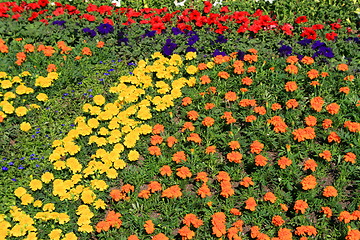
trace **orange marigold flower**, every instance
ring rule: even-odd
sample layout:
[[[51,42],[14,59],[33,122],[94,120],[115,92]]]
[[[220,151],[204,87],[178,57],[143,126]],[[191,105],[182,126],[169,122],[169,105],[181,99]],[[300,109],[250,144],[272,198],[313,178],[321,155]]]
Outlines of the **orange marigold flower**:
[[[190,135],[191,136],[187,137],[187,141],[192,141],[199,144],[203,141],[202,140],[198,134],[196,133],[190,133]]]
[[[187,129],[190,131],[194,131],[195,129],[195,128],[192,122],[185,122],[182,129],[181,128],[181,132],[183,132]]]
[[[193,111],[189,111],[187,114],[187,117],[191,120],[196,121],[198,119],[199,115],[196,111],[192,110]]]
[[[360,231],[356,229],[349,229],[349,230],[346,237],[345,236],[345,240],[359,240],[360,238]]]
[[[265,115],[266,114],[266,110],[265,107],[261,106],[258,106],[254,108],[254,112],[259,114],[260,115]]]
[[[251,143],[253,144],[250,144],[250,152],[253,153],[259,154],[263,149],[264,148],[264,144],[263,144],[260,142],[256,140]]]
[[[297,90],[298,87],[295,81],[290,81],[286,83],[285,86],[285,90],[288,92],[295,92],[293,91]]]
[[[318,77],[319,76],[319,72],[317,70],[313,69],[311,69],[311,70],[307,72],[307,76],[312,80]]]
[[[211,103],[206,103],[205,106],[205,110],[210,110],[215,107],[215,104]]]
[[[235,92],[231,91],[228,91],[225,95],[225,99],[231,102],[231,101],[235,101],[237,100],[237,96]]]
[[[323,196],[328,197],[335,197],[339,194],[338,193],[335,187],[331,186],[328,186],[324,188],[323,192]]]
[[[247,50],[247,51],[253,54],[257,54],[258,52],[256,49],[252,48],[250,49]]]
[[[274,103],[273,105],[272,103],[271,109],[274,111],[281,109],[281,105],[278,103]]]
[[[172,171],[170,166],[166,165],[164,165],[164,166],[160,168],[160,174],[163,176],[168,175],[166,176],[170,176],[172,175]]]
[[[201,84],[205,85],[203,84],[207,84],[211,83],[211,79],[208,77],[210,76],[204,75],[200,77],[201,83]]]
[[[171,148],[175,145],[174,144],[178,142],[178,141],[175,137],[171,136],[169,136],[166,141],[167,141],[167,146]]]
[[[228,143],[229,147],[233,150],[241,148],[240,147],[240,145],[238,141],[232,141]]]
[[[152,240],[169,240],[168,236],[167,238],[165,234],[161,233],[157,234],[152,237]]]
[[[232,208],[231,210],[230,208],[230,213],[236,216],[240,216],[241,214],[241,212],[236,208]]]
[[[348,65],[346,64],[338,64],[337,69],[337,70],[342,71],[347,71],[348,69]]]
[[[295,235],[299,235],[298,236],[302,235],[306,235],[310,236],[312,235],[316,236],[317,235],[317,231],[315,227],[311,226],[299,226],[301,227],[297,227],[295,231]]]
[[[344,126],[344,127],[349,128],[347,129],[351,132],[360,132],[360,123],[348,121],[345,121]]]
[[[246,88],[240,88],[240,91],[244,93],[250,91]]]
[[[256,100],[254,99],[243,99],[241,100],[240,100],[239,104],[241,107],[256,106]]]
[[[186,240],[191,239],[195,236],[195,232],[191,230],[190,230],[188,226],[184,226],[178,230],[179,235],[181,236],[183,240]]]
[[[230,61],[230,57],[228,56],[227,56],[218,55],[214,57],[214,62],[217,64],[222,64],[222,63]]]
[[[244,62],[240,60],[235,60],[237,61],[234,61],[233,65],[236,69],[236,66],[238,68],[242,68],[244,66]]]
[[[148,188],[151,192],[152,193],[159,191],[163,190],[162,189],[162,187],[161,183],[160,183],[156,181],[150,181],[149,185],[148,183]]]
[[[353,220],[356,220],[356,217],[351,214],[347,211],[344,211],[340,212],[338,219],[339,221],[343,221],[344,223],[348,223]]]
[[[327,139],[329,143],[333,142],[333,141],[337,143],[340,143],[341,141],[341,139],[336,132],[331,132],[328,137]]]
[[[291,229],[284,228],[280,228],[278,232],[278,237],[279,239],[277,240],[290,240],[294,239],[291,237],[293,236],[292,231]]]
[[[200,63],[199,62],[198,67],[199,70],[203,70],[207,69],[207,67],[206,63]]]
[[[284,121],[280,116],[275,116],[273,117],[267,121],[269,123],[273,125],[274,127],[274,131],[278,133],[279,132],[286,132],[288,127]]]
[[[175,186],[172,186],[168,188],[163,191],[161,197],[166,197],[172,199],[177,198],[182,196],[181,188],[177,185],[173,185]]]
[[[262,166],[262,167],[266,165],[268,161],[269,160],[265,157],[261,155],[257,155],[256,157],[255,155],[255,165],[258,166]]]
[[[264,195],[263,199],[264,197],[264,201],[270,201],[271,203],[275,203],[275,202],[277,198],[272,192],[268,192]]]
[[[291,99],[286,102],[286,106],[287,108],[291,108],[293,109],[299,106],[299,104],[296,99]]]
[[[148,150],[151,155],[158,156],[162,155],[161,150],[158,146],[150,146],[148,149]]]
[[[310,85],[313,86],[318,86],[321,84],[317,81],[311,81]]]
[[[182,99],[182,106],[187,106],[191,104],[192,103],[192,99],[190,97],[186,97]]]
[[[157,124],[153,127],[152,132],[154,134],[159,134],[163,132],[164,132],[164,126],[160,124]]]
[[[131,235],[126,239],[129,240],[141,240],[135,235]]]
[[[323,152],[319,153],[319,156],[324,159],[328,161],[330,161],[332,159],[332,155],[330,151],[328,150],[324,150]]]
[[[296,74],[298,73],[298,69],[295,65],[292,64],[288,65],[285,69],[285,71],[291,74]]]
[[[315,188],[317,184],[316,179],[313,175],[309,175],[307,176],[301,181],[302,189],[305,190],[313,189]]]
[[[325,214],[327,218],[330,218],[331,217],[333,213],[330,207],[321,207],[322,211],[321,212]]]
[[[348,76],[347,76],[343,79],[346,81],[353,81],[355,79],[354,75],[350,75]]]
[[[55,64],[49,64],[47,68],[47,72],[56,72],[57,69]]]
[[[289,56],[288,58],[287,56],[286,62],[292,64],[293,64],[297,63],[299,59],[298,58],[297,56]]]
[[[176,175],[183,179],[187,178],[188,176],[189,178],[193,175],[192,174],[189,168],[184,166],[179,168],[178,167]]]
[[[211,196],[210,188],[208,187],[206,183],[203,183],[201,187],[198,189],[197,194],[202,198],[204,198],[208,196]]]
[[[226,71],[222,71],[218,73],[218,77],[225,79],[228,79],[230,77],[229,73],[225,72]]]
[[[241,80],[242,82],[242,84],[250,86],[253,82],[253,80],[251,78],[247,77],[246,77]]]
[[[216,146],[208,146],[205,151],[206,154],[211,154],[216,153]]]
[[[245,205],[245,209],[247,209],[251,211],[255,211],[256,209],[257,204],[254,198],[252,197],[248,198],[245,202],[246,206]]]
[[[342,93],[348,94],[350,92],[350,88],[346,86],[347,87],[341,87],[339,90],[339,92],[344,92]]]
[[[206,172],[199,172],[195,178],[196,181],[200,181],[200,180],[204,182],[207,182],[208,180],[208,176]]]
[[[235,151],[233,151],[227,154],[227,159],[230,161],[228,162],[240,163],[242,159],[243,155],[239,152]]]
[[[258,56],[256,55],[245,54],[244,57],[244,61],[246,61],[250,63],[251,65],[253,62],[257,62],[258,60]]]
[[[190,225],[192,225],[196,228],[198,228],[203,225],[203,221],[200,219],[194,214],[190,213],[191,214],[186,214],[184,217],[183,221],[182,221],[186,226],[190,227]]]
[[[124,195],[123,194],[119,189],[114,189],[110,192],[110,196],[114,201],[118,201],[122,199]]]
[[[329,113],[332,115],[337,114],[339,112],[340,108],[340,106],[336,103],[333,103],[329,104],[326,108],[326,109],[328,112]]]
[[[239,184],[247,188],[248,187],[251,185],[252,187],[254,184],[254,182],[253,182],[251,177],[244,177],[240,182]]]
[[[110,228],[111,227],[109,222],[105,221],[101,221],[97,223],[96,226],[96,230],[99,234],[102,231],[108,231]]]
[[[212,215],[212,219],[211,221],[213,226],[212,229],[212,234],[219,238],[220,237],[225,234],[226,234],[226,224],[225,226],[226,220],[226,215],[222,212],[217,212]]]
[[[250,229],[251,238],[257,238],[259,236],[260,232],[260,228],[257,226],[252,226]]]
[[[301,61],[301,62],[305,64],[310,65],[314,63],[314,59],[312,57],[304,56]]]
[[[280,206],[283,211],[286,212],[288,211],[288,206],[284,204],[280,203]]]
[[[328,128],[332,127],[332,120],[330,119],[324,119],[322,125],[324,129],[328,129]]]
[[[154,145],[161,144],[163,142],[163,138],[159,135],[155,135],[151,136],[151,144]]]
[[[329,73],[325,72],[322,72],[321,74],[321,78],[322,76],[324,78],[329,76]]]
[[[203,121],[202,120],[202,125],[207,126],[205,127],[209,127],[213,125],[215,121],[212,117],[205,117]]]
[[[154,231],[155,230],[154,225],[152,221],[153,220],[149,220],[145,221],[144,227],[147,234],[152,234]]]
[[[314,161],[316,160],[310,159],[309,159],[305,161],[303,169],[306,170],[310,169],[310,170],[314,172],[317,169],[315,168],[319,165]]]
[[[138,195],[139,199],[140,198],[148,199],[149,198],[151,194],[149,190],[141,190]]]
[[[221,181],[220,185],[221,189],[220,195],[223,197],[227,198],[233,195],[235,192],[231,185],[230,181]]]
[[[255,74],[256,70],[256,67],[254,66],[250,66],[249,68],[248,66],[247,72],[250,73],[254,72]]]
[[[280,226],[284,224],[285,222],[281,216],[277,215],[275,215],[272,219],[272,224],[274,224],[276,226]]]
[[[314,128],[310,127],[305,127],[307,128],[301,129],[302,128],[294,130],[292,133],[294,136],[294,140],[297,140],[298,142],[305,141],[307,139],[314,139],[316,136]]]
[[[92,53],[89,47],[84,47],[82,50],[82,54],[85,55],[91,56],[92,54]]]
[[[344,160],[345,162],[349,162],[353,164],[357,163],[356,162],[356,155],[354,153],[350,152],[346,153],[344,156]]]
[[[302,200],[297,200],[295,203],[293,208],[295,211],[297,213],[302,212],[300,213],[304,214],[306,210],[309,206],[308,206],[307,202],[306,202]]]
[[[257,117],[253,115],[250,115],[245,118],[245,122],[252,122],[256,120],[257,118]]]
[[[129,191],[134,191],[134,186],[130,184],[126,184],[121,187],[121,192],[126,193],[131,192]]]
[[[324,103],[324,101],[322,97],[315,97],[310,100],[311,108],[318,112],[320,112],[322,109],[322,107]]]
[[[99,41],[96,46],[98,48],[103,48],[105,44],[103,41]]]
[[[317,122],[317,121],[316,117],[310,115],[306,117],[305,120],[306,125],[310,127],[316,126]]]
[[[283,169],[284,169],[292,164],[292,160],[288,158],[283,156],[284,157],[282,157],[278,160],[278,164],[282,170]]]
[[[219,171],[218,175],[217,176],[217,181],[221,182],[222,181],[230,181],[231,179],[228,173],[224,171]]]

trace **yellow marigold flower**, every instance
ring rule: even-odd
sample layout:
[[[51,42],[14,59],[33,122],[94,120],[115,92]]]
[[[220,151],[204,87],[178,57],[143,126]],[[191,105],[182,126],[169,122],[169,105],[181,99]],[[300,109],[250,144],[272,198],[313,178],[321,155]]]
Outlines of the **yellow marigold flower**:
[[[59,79],[58,78],[59,74],[56,72],[50,72],[49,74],[48,72],[47,78],[49,78],[53,80]]]
[[[23,205],[27,205],[33,202],[34,200],[34,199],[31,195],[26,193],[27,194],[22,195],[20,199],[21,199],[21,204]]]
[[[87,189],[83,190],[83,191],[81,195],[81,200],[86,204],[90,204],[94,201],[96,197],[95,193],[91,190],[90,189]]]
[[[36,207],[41,207],[42,205],[42,201],[40,200],[36,200],[35,202],[34,200],[33,206]]]
[[[88,120],[87,125],[92,128],[97,128],[99,125],[99,121],[97,119],[93,118],[92,118]]]
[[[85,224],[87,225],[84,225],[78,228],[78,231],[81,232],[85,232],[89,233],[93,232],[93,227],[91,225]]]
[[[111,179],[115,179],[118,175],[117,171],[113,168],[108,168],[110,169],[106,170],[107,177]]]
[[[41,179],[44,183],[48,183],[52,181],[53,179],[54,181],[54,176],[53,174],[49,172],[45,172],[42,176]]]
[[[76,240],[79,238],[72,232],[65,234],[65,237],[61,240]]]
[[[26,189],[22,187],[18,187],[14,192],[15,196],[19,198],[23,196],[27,192]]]
[[[192,65],[191,65],[187,67],[186,70],[187,73],[192,75],[198,72],[198,68],[196,66]]]
[[[44,93],[39,93],[36,97],[38,101],[40,101],[44,102],[48,100],[48,96]]]
[[[32,191],[34,191],[38,190],[42,188],[42,183],[41,181],[37,179],[33,179],[33,181],[32,179],[29,185]]]
[[[64,161],[58,160],[60,161],[56,161],[53,165],[54,165],[54,169],[57,170],[61,170],[66,168],[66,165]]]
[[[31,104],[28,106],[32,109],[38,109],[41,107],[39,105],[35,104]]]
[[[214,67],[215,63],[213,62],[209,62],[206,64],[207,68],[212,69]]]
[[[68,215],[65,213],[59,213],[57,217],[57,221],[61,224],[62,224],[66,223],[70,221],[70,219],[69,215]]]
[[[185,55],[185,59],[187,60],[191,60],[195,58],[196,58],[197,55],[196,52],[189,52]]]
[[[190,88],[191,87],[195,86],[196,82],[196,78],[194,77],[190,77],[187,82],[187,84]]]
[[[60,229],[55,229],[51,231],[48,235],[51,240],[60,240],[61,234],[62,234],[62,230]]]
[[[104,96],[100,95],[97,95],[93,97],[93,100],[95,104],[100,106],[104,104],[106,100]]]
[[[139,159],[140,155],[138,152],[139,151],[133,150],[131,150],[128,154],[128,159],[131,161],[137,161]]]
[[[25,71],[21,73],[20,76],[23,77],[27,76],[31,76],[31,73],[27,71]]]
[[[27,108],[23,106],[19,106],[21,107],[17,107],[15,110],[16,115],[20,117],[24,116],[24,114],[25,116],[27,112]]]
[[[26,122],[22,122],[20,125],[20,130],[25,131],[23,132],[28,132],[31,128],[31,127],[30,123]]]
[[[47,77],[40,76],[36,78],[35,82],[35,86],[39,86],[45,88],[50,87],[52,84],[52,79]]]
[[[0,78],[6,78],[7,77],[7,73],[5,72],[0,72]]]
[[[0,103],[0,107],[2,107],[2,110],[7,114],[12,114],[15,110],[15,109],[12,104],[7,101],[3,101],[1,102]]]
[[[9,98],[10,99],[16,98],[16,94],[12,92],[6,92],[4,95],[4,99],[6,102]]]
[[[55,205],[52,203],[46,203],[48,204],[44,204],[43,209],[42,207],[43,211],[53,212],[51,211],[55,210]]]
[[[106,203],[101,199],[97,199],[93,204],[96,209],[105,209],[106,207]]]
[[[12,86],[12,82],[9,80],[5,80],[1,81],[1,88],[6,89],[13,87]]]
[[[82,166],[76,158],[72,157],[71,157],[66,160],[66,166],[71,169],[71,170],[73,173],[80,172],[82,170]]]

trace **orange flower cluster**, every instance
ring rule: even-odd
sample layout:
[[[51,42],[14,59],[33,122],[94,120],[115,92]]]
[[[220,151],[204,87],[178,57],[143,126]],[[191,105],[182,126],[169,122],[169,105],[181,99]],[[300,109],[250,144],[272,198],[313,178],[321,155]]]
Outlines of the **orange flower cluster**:
[[[129,184],[126,184],[122,186],[121,189],[115,189],[111,190],[110,195],[110,196],[114,201],[127,200],[131,197],[126,196],[128,195],[126,194],[134,190],[134,186],[133,186]]]
[[[152,135],[150,141],[151,145],[155,145],[160,144],[163,142],[163,138],[159,135]]]
[[[240,182],[239,184],[247,188],[248,187],[251,185],[252,187],[254,184],[254,182],[253,182],[251,177],[244,177]]]
[[[198,119],[199,115],[196,111],[192,110],[187,113],[187,117],[191,120],[196,121]]]
[[[174,144],[178,142],[178,141],[175,137],[171,136],[169,136],[166,141],[167,142],[167,146],[170,148],[171,148],[175,145]]]
[[[199,172],[195,178],[196,181],[203,181],[203,182],[202,186],[198,189],[197,194],[202,198],[204,198],[208,196],[211,196],[211,193],[209,188],[206,183],[208,182],[207,172]]]
[[[226,234],[226,224],[225,226],[226,220],[226,215],[222,212],[217,212],[212,215],[212,220],[211,220],[213,227],[212,226],[212,231],[215,236],[219,238],[225,234]]]
[[[254,107],[258,104],[256,104],[256,100],[254,99],[243,99],[239,101],[239,105],[242,107],[247,107],[249,106]]]
[[[26,54],[24,52],[20,52],[16,54],[17,61],[15,63],[20,66],[26,59]]]
[[[158,146],[150,146],[148,149],[148,150],[151,155],[158,156],[162,155],[161,150]]]
[[[311,127],[316,126],[317,122],[317,121],[316,117],[310,115],[306,117],[305,118],[305,122],[307,126]]]
[[[272,219],[272,224],[274,224],[276,226],[280,226],[284,224],[285,222],[281,216],[277,215],[275,215]]]
[[[250,145],[250,152],[253,153],[259,154],[263,149],[264,148],[264,144],[263,144],[257,140],[253,141]]]
[[[316,179],[313,175],[309,175],[307,176],[301,181],[302,189],[305,190],[313,189],[315,188],[317,184]]]
[[[154,222],[153,224],[152,220],[147,220],[146,222],[145,220],[144,228],[147,234],[151,234],[155,231]]]
[[[187,106],[191,104],[192,103],[192,99],[190,97],[186,97],[182,99],[182,106]]]
[[[310,170],[314,172],[316,169],[316,168],[318,165],[315,160],[311,159],[309,159],[305,161],[303,169],[306,170],[310,169]]]
[[[291,240],[293,239],[293,235],[291,231],[291,229],[284,228],[280,228],[278,232],[278,237],[276,238],[272,238],[272,240]]]
[[[245,209],[247,209],[251,211],[255,211],[256,209],[257,204],[254,198],[253,197],[249,197],[245,202]]]
[[[264,197],[264,201],[270,201],[271,203],[275,203],[275,202],[277,198],[274,194],[275,193],[269,192],[268,192],[264,195],[263,199]]]
[[[211,79],[208,77],[210,76],[204,75],[201,77],[200,76],[201,84],[205,85],[203,84],[207,84],[211,83]]]
[[[200,134],[194,133],[190,133],[190,135],[191,136],[187,137],[187,141],[192,141],[192,142],[200,144],[202,141],[202,140],[199,135]]]
[[[179,151],[175,153],[174,153],[172,157],[172,160],[177,163],[180,163],[181,161],[185,161],[183,162],[187,161],[187,157],[184,151]]]
[[[167,175],[165,176],[170,176],[172,175],[172,171],[170,167],[171,166],[165,165],[164,166],[159,169],[161,170],[159,170],[161,175],[163,176]]]
[[[288,65],[285,69],[285,71],[291,74],[296,74],[298,73],[298,69],[295,65],[292,64]]]
[[[292,164],[292,160],[288,158],[283,156],[284,157],[282,157],[278,160],[278,164],[282,170],[283,169],[284,169]]]
[[[349,128],[347,129],[351,132],[360,132],[360,123],[356,122],[346,121],[345,120],[344,127]]]
[[[341,141],[341,139],[336,132],[331,132],[328,137],[327,139],[329,143],[333,142],[333,141],[337,143],[340,143]]]
[[[227,92],[225,95],[225,99],[230,102],[236,101],[237,100],[237,96],[235,92],[231,91]]]
[[[6,45],[4,40],[0,38],[0,52],[3,53],[8,53],[8,46]]]
[[[360,231],[356,229],[349,229],[349,230],[346,237],[344,238],[347,240],[359,240],[360,238]]]
[[[243,231],[243,226],[244,222],[241,220],[239,220],[232,224],[232,227],[229,228],[227,232],[227,236],[229,240],[241,240],[242,238],[238,236],[238,233]]]
[[[299,226],[301,227],[297,227],[294,233],[296,234],[294,235],[303,236],[313,236],[311,235],[315,236],[317,235],[317,231],[315,227],[313,226]]]
[[[311,108],[318,112],[320,112],[322,109],[322,105],[323,107],[324,102],[323,98],[318,96],[319,97],[315,97],[310,100],[310,102]]]
[[[333,103],[329,104],[327,107],[326,105],[326,109],[328,112],[329,113],[332,115],[337,114],[339,112],[340,108],[340,106],[336,103]]]
[[[152,193],[163,190],[162,189],[162,184],[156,181],[151,181],[146,187],[146,189],[140,191],[140,194],[139,192],[138,197],[148,199],[150,197],[151,193]]]
[[[242,80],[242,84],[249,86],[253,83],[253,80],[252,79],[248,77],[243,77],[245,78],[242,78],[241,82]]]
[[[296,91],[298,87],[295,81],[288,81],[290,82],[286,82],[285,86],[285,90],[288,92],[292,92]]]
[[[293,207],[296,213],[302,212],[300,213],[304,214],[306,210],[309,206],[308,206],[307,202],[306,202],[302,200],[297,200],[294,205],[294,207]]]
[[[254,112],[259,114],[260,115],[265,115],[266,114],[266,110],[265,107],[261,106],[258,106],[254,108]]]
[[[320,211],[325,214],[327,218],[330,218],[332,215],[332,211],[330,207],[321,207],[322,210]]]
[[[345,154],[344,157],[345,162],[349,162],[353,164],[357,163],[356,162],[356,155],[354,153],[350,152],[349,152]]]
[[[307,72],[307,76],[312,80],[318,77],[319,77],[319,72],[317,70],[313,69],[311,69],[311,70]]]
[[[158,124],[154,125],[154,126],[152,130],[152,133],[155,134],[159,134],[164,132],[164,126],[161,124]]]
[[[332,155],[330,151],[328,150],[324,150],[323,152],[319,153],[319,156],[324,159],[328,161],[331,161],[332,157]]]
[[[96,230],[99,234],[102,231],[107,231],[112,227],[120,228],[121,224],[122,226],[122,222],[119,218],[121,217],[121,214],[114,211],[109,211],[106,216],[105,220],[103,221],[98,222],[96,226]]]
[[[215,122],[215,120],[211,117],[205,117],[202,122],[202,125],[208,127],[212,126]]]
[[[324,119],[322,125],[322,126],[324,129],[328,129],[328,128],[332,127],[332,120],[330,119]]]
[[[307,127],[303,129],[301,128],[295,130],[291,133],[294,135],[294,140],[297,140],[299,142],[306,141],[304,140],[310,139],[314,139],[316,136],[314,128],[310,127]]]
[[[228,73],[224,71],[220,71],[218,74],[218,77],[225,79],[228,79],[230,77],[229,73]]]
[[[195,128],[192,122],[185,122],[182,129],[181,128],[181,132],[183,132],[187,130],[192,131],[196,130],[195,129]]]
[[[328,197],[335,197],[339,194],[338,193],[335,187],[331,186],[328,186],[324,188],[323,192],[323,196]]]
[[[64,41],[61,41],[57,42],[57,47],[61,50],[60,53],[61,54],[69,54],[72,49],[71,47],[67,46],[65,42]]]
[[[221,190],[220,195],[223,197],[227,198],[233,195],[234,195],[235,192],[231,185],[230,179],[231,181],[231,179],[227,172],[223,171],[220,171],[217,176],[217,179],[220,183]]]
[[[245,118],[245,122],[252,122],[256,120],[257,118],[257,117],[253,115],[250,115]]]
[[[341,211],[339,215],[338,220],[343,222],[347,224],[347,223],[351,223],[349,222],[355,220],[359,219],[360,216],[357,216],[357,212],[359,212],[358,210],[356,213],[355,210],[352,214],[347,211]],[[355,214],[353,213],[355,212]]]
[[[239,149],[240,147],[240,145],[238,141],[232,141],[228,143],[229,147],[233,150]]]
[[[294,109],[299,106],[299,104],[296,99],[291,99],[286,102],[286,107],[289,109]]]
[[[236,122],[236,119],[232,116],[232,112],[224,112],[223,116],[221,116],[221,119],[225,119],[227,124],[231,124]]]
[[[181,188],[177,185],[173,185],[175,186],[172,186],[168,188],[163,191],[161,197],[166,197],[172,199],[174,199],[182,196]]]
[[[280,116],[275,116],[270,119],[266,121],[274,126],[274,131],[277,133],[282,132],[280,133],[286,132],[286,130],[288,127],[284,121]]]
[[[176,175],[180,177],[182,179],[184,179],[188,177],[189,179],[192,175],[192,174],[189,168],[184,166],[181,167],[175,170],[177,171]]]
[[[182,240],[186,240],[191,239],[195,236],[195,232],[191,230],[190,229],[188,226],[184,226],[178,230],[178,234],[180,235]]]
[[[192,225],[193,227],[198,228],[203,225],[203,221],[200,219],[194,214],[190,213],[191,214],[186,214],[183,219],[182,223],[189,227]]]
[[[237,151],[233,151],[227,154],[227,159],[230,161],[228,162],[240,163],[242,159],[243,155],[239,152]]]

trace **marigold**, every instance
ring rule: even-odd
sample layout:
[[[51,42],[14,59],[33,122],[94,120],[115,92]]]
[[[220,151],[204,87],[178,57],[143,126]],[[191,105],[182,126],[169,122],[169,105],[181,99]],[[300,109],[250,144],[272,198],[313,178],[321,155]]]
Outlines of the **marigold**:
[[[199,144],[203,141],[202,140],[198,134],[196,133],[190,133],[190,135],[191,136],[187,137],[187,141],[192,141]]]
[[[152,237],[152,240],[169,240],[168,236],[167,238],[165,234],[161,233],[157,234]]]
[[[333,142],[333,141],[337,143],[340,143],[341,141],[341,139],[336,132],[331,132],[328,136],[327,140],[328,140],[329,143]]]
[[[330,218],[332,215],[332,211],[330,207],[321,207],[322,210],[320,211],[325,214],[327,218]]]
[[[181,128],[181,132],[183,132],[187,130],[188,129],[190,131],[194,131],[195,129],[195,128],[192,122],[185,122],[182,129]]]
[[[208,146],[205,151],[206,154],[211,154],[216,153],[216,146]]]
[[[302,189],[305,190],[313,189],[315,188],[317,184],[316,179],[313,175],[309,175],[307,176],[301,181]]]
[[[347,129],[351,132],[360,132],[360,123],[356,122],[346,121],[345,120],[344,127],[349,128]]]
[[[146,221],[145,222],[144,227],[147,234],[152,234],[155,230],[154,225],[152,221],[153,220],[148,220]]]
[[[277,198],[274,194],[275,193],[269,192],[268,192],[264,195],[263,199],[264,197],[264,201],[270,201],[271,203],[275,203],[275,202]]]
[[[337,70],[342,71],[347,71],[348,69],[348,65],[346,64],[338,64],[337,69]]]
[[[294,130],[292,133],[294,136],[294,140],[297,140],[299,142],[306,141],[304,140],[310,139],[314,139],[316,136],[314,128],[310,127],[305,127],[307,128],[301,129],[302,128]]]
[[[288,58],[287,56],[286,62],[292,64],[293,64],[297,63],[299,59],[298,58],[297,56],[289,56]]]
[[[253,144],[250,144],[250,152],[253,153],[259,154],[263,149],[264,148],[264,144],[263,144],[260,142],[256,140],[251,143]]]
[[[148,149],[148,150],[151,155],[158,156],[162,155],[161,150],[158,146],[150,146]]]
[[[235,192],[231,185],[230,181],[221,181],[220,185],[221,189],[220,195],[223,197],[227,198],[233,195],[234,195]]]
[[[253,115],[250,115],[245,118],[245,122],[252,122],[256,120],[257,118],[257,117]]]
[[[322,123],[322,127],[325,129],[327,129],[331,127],[332,127],[332,120],[330,119],[324,119]]]
[[[339,194],[338,193],[335,187],[331,186],[328,186],[324,188],[323,192],[323,196],[328,197],[335,197]]]
[[[340,106],[336,103],[333,103],[329,104],[326,108],[326,109],[328,112],[329,113],[332,115],[337,114],[339,112],[340,108]]]
[[[189,111],[187,114],[187,117],[191,120],[196,121],[198,119],[199,115],[196,111],[192,110],[193,111]]]
[[[207,84],[211,83],[211,79],[208,77],[210,76],[204,75],[201,77],[200,78],[201,84],[204,84],[202,85]]]
[[[175,171],[177,171],[176,175],[183,179],[184,179],[188,177],[190,178],[192,175],[192,174],[189,168],[184,166],[179,168]]]
[[[225,72],[226,71],[222,71],[218,73],[218,77],[225,79],[228,79],[230,77],[229,73]]]
[[[182,99],[182,106],[187,106],[191,104],[192,103],[192,99],[190,97],[186,97]]]
[[[324,101],[322,97],[315,97],[310,100],[311,108],[318,112],[320,112],[322,109],[322,107],[324,103]]]
[[[276,226],[280,226],[284,224],[285,222],[281,216],[277,215],[275,215],[272,219],[272,224],[274,224]]]
[[[231,102],[234,101],[238,100],[237,99],[237,96],[235,92],[231,91],[227,92],[225,95],[225,99]]]
[[[233,150],[241,148],[240,147],[240,145],[238,141],[232,141],[228,143],[229,147]]]
[[[242,157],[243,157],[241,153],[236,151],[232,151],[232,152],[227,154],[227,160],[228,158],[229,162],[240,163],[242,159]]]
[[[306,235],[310,236],[312,235],[316,236],[317,235],[317,231],[315,227],[311,226],[299,226],[301,227],[297,227],[295,231],[295,235],[299,235],[298,236],[302,235]]]
[[[253,83],[253,80],[251,78],[247,77],[246,77],[241,80],[242,82],[242,84],[249,86]]]
[[[211,103],[206,103],[204,108],[206,109],[204,110],[210,110],[215,107],[215,104]]]
[[[288,65],[285,69],[285,71],[291,74],[296,74],[298,73],[298,69],[295,65],[292,64]]]
[[[301,62],[305,64],[310,65],[314,63],[314,59],[312,57],[304,56],[301,60]]]
[[[211,220],[213,227],[212,226],[212,231],[215,236],[219,238],[220,237],[225,234],[226,234],[226,224],[225,226],[226,220],[226,215],[222,212],[217,212],[212,215],[212,220]]]
[[[340,221],[342,221],[347,224],[348,223],[353,220],[356,220],[356,217],[351,214],[347,211],[344,211],[340,212],[338,219]]]
[[[191,214],[186,214],[184,217],[182,222],[187,226],[190,227],[192,225],[196,228],[198,228],[203,225],[203,221],[200,219],[194,214],[190,213]]]
[[[236,216],[240,216],[241,214],[240,210],[239,210],[236,208],[232,208],[231,210],[230,208],[230,213]]]
[[[350,90],[350,88],[346,86],[347,87],[341,87],[339,90],[339,92],[346,93],[344,94],[349,94]]]
[[[205,127],[209,127],[213,125],[215,121],[212,117],[205,117],[203,121],[202,120],[202,125],[207,126]]]
[[[295,203],[293,208],[295,211],[297,213],[302,212],[300,213],[304,214],[306,210],[309,206],[308,206],[307,202],[306,202],[302,200],[297,200]]]
[[[181,188],[177,185],[173,185],[175,186],[172,186],[168,188],[163,191],[161,197],[166,197],[172,199],[177,198],[182,196]]]
[[[347,240],[359,240],[360,238],[360,231],[356,229],[349,229],[349,230],[345,238]]]
[[[278,160],[278,164],[282,170],[283,169],[284,169],[292,164],[292,160],[288,158],[283,156],[284,157],[282,157]]]
[[[317,70],[313,69],[311,69],[311,70],[307,72],[307,76],[312,80],[318,77],[319,76],[319,72]]]
[[[182,237],[183,240],[191,239],[195,236],[195,232],[191,230],[190,230],[188,226],[184,226],[178,230],[178,234]]]
[[[260,115],[265,115],[266,114],[266,110],[265,107],[261,106],[258,106],[254,108],[254,112],[259,114]]]
[[[248,187],[251,185],[252,187],[254,184],[254,182],[253,182],[251,177],[244,177],[240,182],[239,184],[247,188]]]
[[[305,120],[306,125],[310,127],[316,126],[317,122],[317,121],[316,117],[310,115],[306,117]]]
[[[170,166],[166,165],[164,165],[164,166],[160,168],[160,174],[163,176],[168,175],[166,176],[170,176],[172,175],[172,171]]]
[[[357,163],[356,162],[356,155],[354,153],[350,152],[346,153],[344,156],[344,160],[345,162],[349,162],[353,164]]]
[[[285,90],[288,92],[292,92],[296,91],[298,87],[295,81],[290,81],[286,83],[285,86]]]
[[[199,172],[195,178],[196,181],[200,181],[207,182],[208,180],[208,176],[206,172]]]
[[[332,155],[330,151],[328,150],[324,150],[323,152],[319,153],[319,156],[324,159],[328,161],[331,161],[332,157]]]
[[[202,198],[204,198],[208,196],[211,196],[211,192],[209,187],[208,187],[206,183],[203,183],[201,187],[198,189],[197,194]]]
[[[289,240],[293,239],[292,236],[293,236],[292,231],[291,229],[284,228],[280,228],[278,232],[278,237],[279,239],[277,240]]]
[[[247,209],[251,211],[255,211],[257,205],[255,199],[252,197],[248,198],[245,202],[245,205],[246,203],[245,209]]]
[[[218,175],[217,176],[217,181],[221,182],[222,181],[230,181],[231,179],[228,173],[224,171],[219,171]]]
[[[155,134],[159,134],[163,132],[164,132],[164,126],[160,124],[156,124],[156,126],[155,124],[152,130],[152,133]]]
[[[294,109],[299,106],[299,104],[296,99],[291,99],[286,102],[286,107],[290,109],[290,108]]]
[[[163,142],[163,138],[159,135],[153,135],[152,137],[151,135],[150,143],[153,145],[161,144]]]
[[[305,161],[303,169],[306,170],[310,169],[310,170],[314,172],[317,169],[315,168],[319,165],[314,161],[316,160],[310,159],[309,159]]]
[[[274,111],[281,109],[281,105],[278,103],[274,103],[273,105],[272,103],[271,109]]]

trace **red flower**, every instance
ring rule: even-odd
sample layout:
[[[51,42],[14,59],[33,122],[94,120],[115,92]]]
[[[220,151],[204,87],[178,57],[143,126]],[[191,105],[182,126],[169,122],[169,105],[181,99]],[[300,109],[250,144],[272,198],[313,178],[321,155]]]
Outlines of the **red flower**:
[[[295,23],[297,23],[298,24],[307,22],[308,20],[306,16],[301,16],[297,18],[296,17]]]
[[[204,13],[209,13],[211,10],[212,6],[211,2],[207,1],[204,1],[204,10],[203,8]]]

